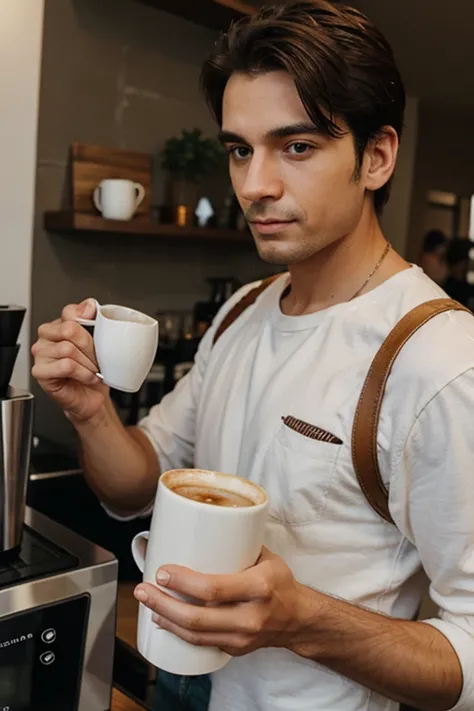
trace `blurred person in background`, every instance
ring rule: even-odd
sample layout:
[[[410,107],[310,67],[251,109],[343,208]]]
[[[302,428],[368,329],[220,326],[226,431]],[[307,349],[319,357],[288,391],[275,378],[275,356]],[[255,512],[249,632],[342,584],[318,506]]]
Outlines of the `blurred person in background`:
[[[418,261],[420,266],[428,277],[438,284],[442,286],[448,275],[448,270],[446,262],[446,252],[449,240],[442,231],[437,229],[432,229],[426,234],[423,240],[422,250]]]
[[[447,278],[442,287],[450,297],[458,301],[472,310],[474,310],[474,286],[468,282],[468,277],[470,257],[470,252],[474,249],[474,245],[469,239],[456,237],[452,239],[449,243],[446,253],[446,258],[448,273]]]

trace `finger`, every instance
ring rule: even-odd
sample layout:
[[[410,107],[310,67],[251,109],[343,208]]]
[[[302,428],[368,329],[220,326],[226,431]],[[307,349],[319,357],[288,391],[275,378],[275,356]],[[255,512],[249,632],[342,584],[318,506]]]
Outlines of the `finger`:
[[[204,602],[215,603],[223,603],[240,602],[256,600],[269,600],[272,590],[272,578],[271,561],[265,556],[258,564],[240,573],[229,575],[206,575],[183,567],[172,565],[163,566],[157,573],[157,580],[158,584],[183,594],[197,599]]]
[[[245,605],[225,605],[210,607],[192,604],[176,598],[161,591],[154,585],[143,583],[138,586],[135,591],[135,597],[142,602],[156,614],[186,629],[197,631],[217,632],[221,631],[230,632],[250,632],[249,626],[254,624],[252,611],[247,610]]]
[[[237,605],[210,607],[205,607],[201,605],[194,605],[166,594],[153,585],[142,583],[135,589],[135,597],[158,616],[168,620],[184,629],[205,632],[233,632],[245,630],[245,612],[239,609]]]
[[[94,319],[96,312],[96,303],[94,299],[89,298],[78,304],[70,304],[65,307],[62,312],[62,321],[73,321],[77,318],[81,318],[90,320]]]
[[[70,341],[90,359],[95,362],[95,354],[92,336],[81,325],[74,321],[69,321],[65,322],[56,322],[44,324],[38,329],[38,335],[40,340],[53,342]]]
[[[32,352],[37,360],[60,360],[66,358],[74,360],[87,369],[96,374],[98,369],[97,364],[89,358],[70,341],[63,341],[56,343],[40,339],[32,348]]]
[[[37,357],[41,353],[45,346],[45,345],[50,342],[44,340],[44,339],[39,338],[31,347],[31,353],[33,357]]]
[[[247,636],[233,633],[211,633],[199,632],[186,629],[168,620],[159,618],[160,619],[154,619],[155,623],[162,629],[166,630],[174,634],[189,643],[196,646],[215,647],[223,649],[232,656],[239,656],[251,650],[251,640]]]
[[[39,381],[45,381],[69,379],[73,380],[88,386],[96,384],[102,381],[95,375],[95,373],[69,358],[65,358],[60,360],[56,360],[48,362],[46,361],[35,364],[32,369],[32,374],[35,379]]]
[[[40,325],[38,329],[38,339],[41,341],[51,341],[56,342],[62,340],[61,335],[61,327],[63,322],[60,320],[56,320],[56,321]]]
[[[272,552],[267,548],[263,545],[262,547],[258,561],[258,563],[260,563],[268,561],[274,561],[279,559],[279,557]]]

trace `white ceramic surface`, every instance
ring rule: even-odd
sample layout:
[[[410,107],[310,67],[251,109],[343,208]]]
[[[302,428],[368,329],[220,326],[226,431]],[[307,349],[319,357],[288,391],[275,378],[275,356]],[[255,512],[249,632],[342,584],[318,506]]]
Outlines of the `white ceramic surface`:
[[[94,344],[100,372],[98,374],[107,385],[123,392],[133,393],[139,390],[151,369],[155,359],[158,343],[159,326],[156,320],[138,311],[127,307],[116,305],[100,305],[96,300],[96,318],[91,320],[77,318],[76,320],[83,325],[94,326]]]
[[[145,197],[145,189],[141,184],[125,179],[105,179],[95,189],[93,195],[93,200],[96,207],[105,219],[124,220],[130,220]]]
[[[268,507],[268,499],[265,490],[248,480],[226,474],[196,470],[174,470],[163,474],[160,480],[150,529],[135,536],[132,543],[132,553],[145,581],[156,585],[156,573],[159,567],[165,564],[178,564],[202,573],[215,574],[230,574],[239,572],[255,564],[261,552]],[[176,674],[195,675],[209,673],[223,667],[231,658],[220,649],[194,646],[152,623],[152,611],[140,603],[138,629],[138,651],[151,663],[160,669]],[[190,500],[173,492],[168,486],[183,479],[188,483],[191,476],[198,483],[239,492],[255,501],[258,505],[245,507],[220,507]],[[168,594],[173,594],[169,590],[161,588]]]

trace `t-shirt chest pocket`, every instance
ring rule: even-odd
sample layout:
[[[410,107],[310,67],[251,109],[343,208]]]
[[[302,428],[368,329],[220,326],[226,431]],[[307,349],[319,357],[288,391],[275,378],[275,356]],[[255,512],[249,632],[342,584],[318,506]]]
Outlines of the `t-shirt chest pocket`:
[[[327,499],[337,467],[338,459],[343,448],[341,441],[317,428],[302,428],[298,431],[282,422],[267,452],[263,467],[261,484],[267,491],[270,502],[270,517],[287,525],[298,525],[307,524],[317,521],[324,512]],[[310,431],[311,436],[301,433]],[[316,430],[318,438],[314,439]]]

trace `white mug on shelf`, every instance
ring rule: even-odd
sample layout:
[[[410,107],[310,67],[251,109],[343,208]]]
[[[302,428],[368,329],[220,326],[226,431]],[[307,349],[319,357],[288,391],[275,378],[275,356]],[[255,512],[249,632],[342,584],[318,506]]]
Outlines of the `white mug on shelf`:
[[[257,562],[262,548],[267,517],[268,497],[264,489],[249,480],[237,476],[204,470],[170,470],[160,477],[150,530],[140,533],[132,540],[132,554],[145,582],[156,585],[156,572],[163,564],[178,564],[206,574],[233,574],[252,566]],[[138,628],[138,650],[144,658],[160,669],[177,675],[199,675],[213,672],[223,667],[230,659],[229,655],[217,648],[191,645],[169,632],[158,627],[152,620],[152,611],[140,602]],[[202,487],[205,491],[231,492],[248,500],[250,505],[219,506],[187,498],[173,490],[182,485]],[[166,588],[161,588],[165,593],[181,597]]]
[[[93,195],[93,200],[96,207],[105,219],[122,220],[130,220],[145,197],[145,189],[141,184],[125,179],[107,179],[102,181],[95,189]]]
[[[154,362],[157,350],[159,326],[156,320],[138,311],[127,307],[116,305],[101,305],[96,301],[96,315],[94,320],[75,318],[78,323],[88,326],[94,326],[94,345],[100,371],[97,375],[109,386],[127,393],[133,393],[139,390],[150,371]]]

